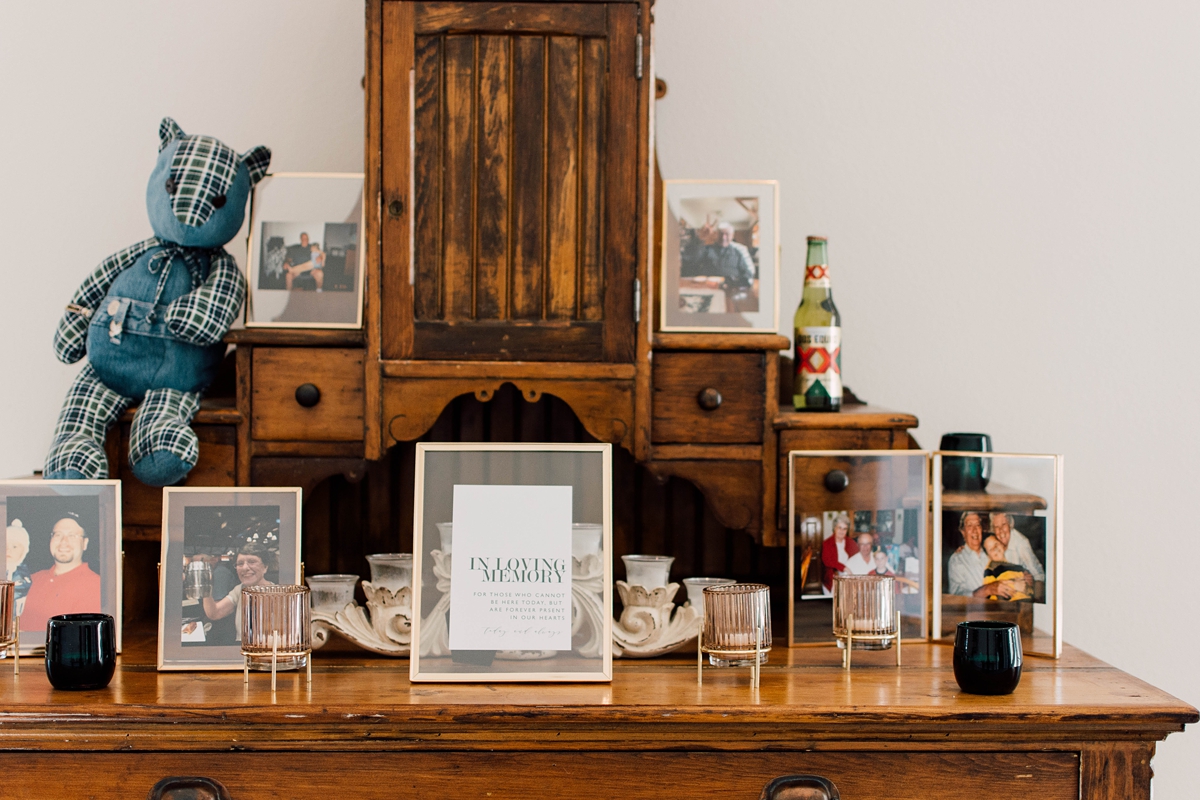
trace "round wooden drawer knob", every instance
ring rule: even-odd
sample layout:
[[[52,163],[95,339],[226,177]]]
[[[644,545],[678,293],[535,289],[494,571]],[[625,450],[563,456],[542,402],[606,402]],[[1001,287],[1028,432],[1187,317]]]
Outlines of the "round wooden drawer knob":
[[[295,392],[295,398],[298,404],[306,408],[310,408],[315,406],[320,402],[321,396],[320,390],[313,383],[306,383],[299,386]]]
[[[704,389],[698,393],[697,400],[701,408],[707,411],[713,411],[720,407],[723,399],[721,394],[717,389],[709,387]]]
[[[832,470],[825,475],[824,480],[825,488],[832,493],[838,493],[846,489],[849,484],[849,476],[842,470]]]

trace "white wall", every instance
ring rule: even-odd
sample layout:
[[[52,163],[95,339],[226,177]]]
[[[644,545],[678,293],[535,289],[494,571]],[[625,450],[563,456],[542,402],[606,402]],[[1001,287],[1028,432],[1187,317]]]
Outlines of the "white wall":
[[[1195,229],[1200,210],[1200,5],[1184,0],[1127,4],[1112,0],[994,3],[923,0],[658,0],[656,65],[671,91],[658,105],[659,152],[666,177],[777,178],[782,184],[785,331],[799,294],[805,234],[829,236],[835,295],[845,321],[844,368],[848,384],[870,401],[920,415],[918,439],[929,448],[948,430],[988,430],[999,449],[1067,454],[1066,632],[1068,640],[1194,704],[1200,703],[1196,627],[1200,547],[1192,498],[1200,477],[1195,297],[1200,286]],[[77,2],[0,4],[0,204],[6,313],[1,316],[0,475],[24,474],[41,464],[59,403],[74,370],[55,363],[49,343],[61,308],[84,275],[105,255],[150,234],[141,197],[156,152],[158,119],[172,114],[186,130],[215,134],[241,150],[262,142],[274,148],[276,170],[360,170],[361,164],[362,5],[357,0],[92,4]],[[1200,777],[1200,737],[1174,734],[1158,751],[1156,797],[1184,799]]]

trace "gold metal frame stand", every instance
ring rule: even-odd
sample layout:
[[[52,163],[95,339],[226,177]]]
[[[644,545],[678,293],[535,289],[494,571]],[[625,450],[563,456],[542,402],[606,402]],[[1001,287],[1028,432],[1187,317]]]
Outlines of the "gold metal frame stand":
[[[753,650],[731,650],[712,647],[704,647],[703,642],[704,635],[703,620],[701,620],[701,628],[697,638],[697,684],[703,686],[703,663],[705,654],[715,655],[719,658],[731,658],[739,656],[753,656],[753,662],[751,666],[751,689],[758,689],[761,685],[761,654],[770,650],[762,648],[765,623],[760,619],[755,629],[755,646]]]
[[[896,666],[898,667],[902,665],[901,654],[902,631],[901,624],[902,620],[901,611],[897,607],[896,618],[896,628],[894,634],[880,634],[854,633],[854,617],[847,619],[846,634],[835,637],[845,645],[842,654],[843,668],[849,670],[851,665],[853,643],[856,639],[862,641],[883,641],[890,638],[895,638]]]
[[[276,691],[277,683],[277,663],[280,655],[279,646],[280,635],[278,631],[274,631],[271,636],[272,649],[271,656],[271,690],[274,695]],[[286,657],[306,657],[306,678],[307,685],[311,686],[312,678],[312,648],[298,650],[288,650],[281,653]],[[244,685],[248,685],[250,662],[253,657],[261,657],[266,654],[255,652],[251,652],[243,649],[242,653],[244,661]]]

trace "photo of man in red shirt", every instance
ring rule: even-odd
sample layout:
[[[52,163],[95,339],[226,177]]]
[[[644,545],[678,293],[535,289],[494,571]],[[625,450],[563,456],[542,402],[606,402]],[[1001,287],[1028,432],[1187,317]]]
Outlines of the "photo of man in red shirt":
[[[101,579],[82,558],[88,544],[88,535],[74,515],[67,515],[58,520],[53,526],[49,544],[50,553],[54,560],[53,565],[32,575],[21,620],[21,631],[44,632],[48,618],[62,613],[101,612]]]

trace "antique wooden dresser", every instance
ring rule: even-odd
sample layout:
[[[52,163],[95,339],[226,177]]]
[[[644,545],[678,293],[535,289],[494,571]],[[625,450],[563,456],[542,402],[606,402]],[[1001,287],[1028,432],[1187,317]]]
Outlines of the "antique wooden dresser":
[[[797,414],[779,399],[791,395],[787,338],[773,335],[660,333],[656,325],[660,190],[654,158],[653,8],[648,0],[507,3],[370,0],[366,3],[366,304],[363,331],[234,330],[225,385],[215,387],[196,420],[201,460],[186,482],[195,485],[300,485],[306,496],[303,550],[309,572],[364,572],[363,554],[411,549],[412,453],[415,440],[600,441],[616,444],[615,551],[675,554],[677,574],[719,574],[767,581],[786,598],[786,452],[791,449],[907,449],[916,417],[857,404],[838,414]],[[901,670],[864,656],[852,674],[838,669],[836,650],[775,651],[758,694],[736,672],[713,673],[701,689],[687,658],[617,664],[613,686],[412,687],[405,662],[319,652],[311,692],[284,676],[278,696],[229,674],[156,674],[152,655],[162,499],[127,473],[128,418],[109,438],[109,455],[124,483],[126,652],[113,685],[103,692],[54,693],[33,663],[15,681],[0,669],[0,771],[4,797],[142,797],[166,775],[205,775],[225,783],[233,797],[647,797],[713,795],[753,798],[777,775],[810,771],[833,779],[846,797],[955,798],[1036,793],[1043,798],[1147,798],[1154,742],[1198,718],[1194,709],[1075,650],[1059,662],[1034,662],[1015,696],[990,699],[960,696],[949,671],[949,648],[912,645]]]

